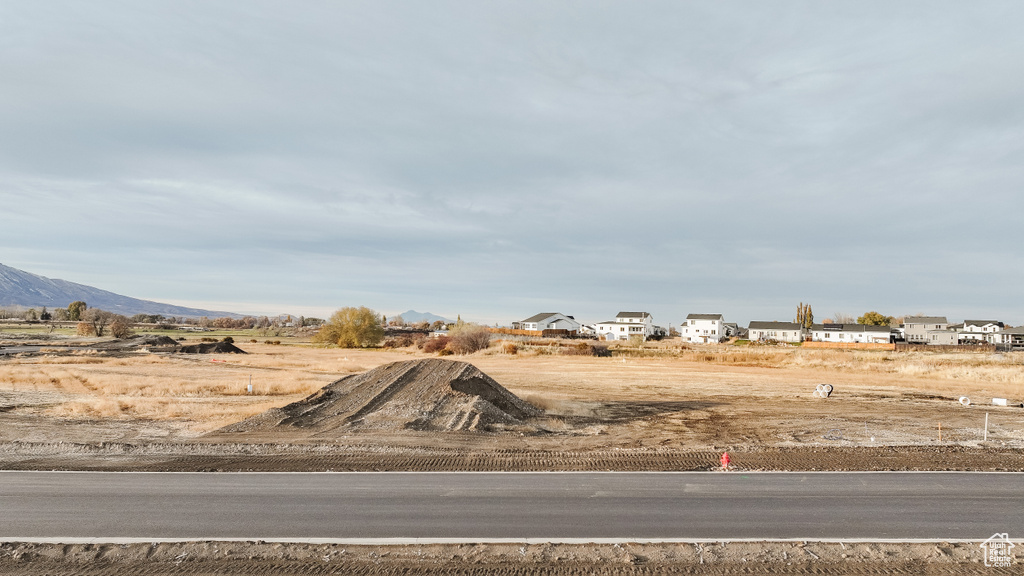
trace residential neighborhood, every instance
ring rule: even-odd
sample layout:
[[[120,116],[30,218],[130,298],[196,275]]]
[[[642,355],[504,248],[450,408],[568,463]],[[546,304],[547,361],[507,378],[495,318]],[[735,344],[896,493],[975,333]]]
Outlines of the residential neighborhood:
[[[689,313],[676,328],[669,330],[657,325],[649,312],[621,311],[613,319],[593,324],[582,324],[571,315],[554,312],[539,313],[511,324],[511,329],[527,335],[546,336],[589,337],[605,341],[648,340],[676,335],[684,343],[711,345],[737,340],[761,343],[796,343],[810,342],[841,346],[891,344],[927,346],[964,346],[989,345],[1007,349],[1024,349],[1024,327],[1012,328],[997,320],[968,320],[952,325],[945,316],[908,316],[900,323],[894,322],[890,325],[827,321],[806,325],[793,321],[751,321],[746,328],[727,322],[722,313]]]

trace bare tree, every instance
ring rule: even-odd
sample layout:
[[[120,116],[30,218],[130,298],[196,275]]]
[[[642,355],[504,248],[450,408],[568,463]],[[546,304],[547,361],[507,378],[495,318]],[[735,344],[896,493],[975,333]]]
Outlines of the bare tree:
[[[127,317],[120,315],[114,315],[114,319],[109,323],[109,329],[112,336],[118,339],[125,339],[131,337],[134,333],[131,322]]]
[[[117,319],[118,315],[114,313],[100,309],[95,308],[91,308],[84,311],[81,316],[82,323],[91,325],[93,333],[98,337],[104,336],[109,325]]]
[[[852,315],[844,313],[837,313],[839,312],[833,314],[833,323],[840,324],[852,324],[856,323],[856,319]]]

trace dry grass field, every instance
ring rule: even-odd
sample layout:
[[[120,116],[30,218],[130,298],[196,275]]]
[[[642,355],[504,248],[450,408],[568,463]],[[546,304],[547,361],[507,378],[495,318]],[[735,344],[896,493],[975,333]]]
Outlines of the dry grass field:
[[[730,447],[816,445],[843,446],[938,444],[940,424],[943,444],[978,445],[982,438],[984,414],[990,412],[989,440],[1001,446],[1024,446],[1024,408],[983,406],[994,397],[1008,398],[1012,404],[1024,402],[1024,354],[989,354],[826,350],[779,347],[708,346],[691,349],[667,342],[638,349],[622,348],[611,357],[564,355],[557,343],[519,346],[517,354],[508,354],[500,343],[474,355],[455,357],[475,365],[517,395],[548,411],[551,435],[524,439],[524,445],[536,449],[634,447],[693,449]],[[190,439],[271,408],[297,401],[344,375],[361,372],[391,361],[428,357],[413,348],[394,350],[351,350],[316,348],[300,342],[283,345],[239,342],[248,355],[121,354],[53,352],[0,358],[0,441],[58,439],[84,441],[171,439]],[[827,400],[811,396],[816,383],[832,383],[836,391]],[[965,408],[955,400],[968,395],[976,405]]]

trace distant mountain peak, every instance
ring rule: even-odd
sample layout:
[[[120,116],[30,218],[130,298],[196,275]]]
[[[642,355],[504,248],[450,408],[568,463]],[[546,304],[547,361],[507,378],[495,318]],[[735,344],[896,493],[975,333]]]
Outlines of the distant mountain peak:
[[[184,307],[133,298],[85,285],[58,279],[52,279],[0,264],[0,306],[65,308],[72,302],[80,300],[86,302],[90,308],[98,308],[129,316],[137,314],[157,314],[166,316],[198,318],[204,316],[242,318],[240,314]]]
[[[411,309],[399,315],[406,323],[416,323],[426,321],[432,323],[439,320],[448,323],[452,321],[448,319],[428,312],[421,313]]]

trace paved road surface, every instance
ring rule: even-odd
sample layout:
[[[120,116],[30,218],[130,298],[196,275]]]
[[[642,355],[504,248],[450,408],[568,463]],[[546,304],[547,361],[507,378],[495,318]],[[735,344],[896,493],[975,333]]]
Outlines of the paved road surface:
[[[1008,532],[1012,538],[1024,537],[1024,475],[1008,473],[287,473],[90,473],[0,472],[0,538],[101,538],[190,539],[245,538],[259,539],[454,538],[468,540],[515,538],[566,540],[579,538],[674,539],[878,539],[982,540],[997,532]]]

